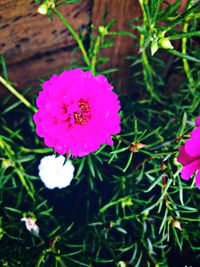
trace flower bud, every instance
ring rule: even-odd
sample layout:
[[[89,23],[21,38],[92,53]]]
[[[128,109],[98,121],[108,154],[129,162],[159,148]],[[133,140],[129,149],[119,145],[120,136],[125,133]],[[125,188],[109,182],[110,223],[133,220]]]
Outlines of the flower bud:
[[[164,49],[173,49],[174,48],[169,39],[167,38],[161,38],[161,40],[160,38],[158,42],[159,46],[160,47]]]
[[[126,207],[124,206],[132,206],[133,204],[132,199],[131,198],[127,198],[123,200],[121,204],[123,209],[124,208]]]
[[[2,162],[2,168],[5,169],[6,169],[13,166],[13,163],[8,159],[3,159]]]
[[[137,152],[142,148],[146,146],[146,145],[139,142],[132,142],[130,146],[130,151],[133,153]]]
[[[125,262],[123,261],[119,261],[117,265],[119,267],[126,267],[127,266]]]
[[[176,228],[180,230],[182,230],[180,222],[176,220],[175,219],[172,223],[172,225]]]
[[[148,218],[149,212],[149,211],[145,211],[144,213],[143,211],[144,216],[144,220],[147,216]]]
[[[48,5],[45,3],[44,3],[39,6],[37,12],[38,10],[38,14],[39,13],[42,15],[46,15],[48,11]]]
[[[99,34],[100,32],[103,36],[104,35],[108,34],[108,32],[107,28],[106,28],[103,26],[99,26],[98,28]]]

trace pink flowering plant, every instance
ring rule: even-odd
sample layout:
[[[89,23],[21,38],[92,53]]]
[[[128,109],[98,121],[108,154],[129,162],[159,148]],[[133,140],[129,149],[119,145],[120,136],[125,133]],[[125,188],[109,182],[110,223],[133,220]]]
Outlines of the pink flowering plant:
[[[40,84],[32,93],[32,87],[19,91],[14,83],[9,81],[5,57],[0,55],[0,61],[3,74],[0,78],[0,83],[12,93],[19,101],[9,95],[1,100],[0,149],[1,153],[0,184],[0,237],[2,244],[0,252],[0,266],[73,267],[87,266],[118,267],[174,267],[199,266],[199,239],[200,147],[200,103],[198,98],[200,94],[198,69],[200,60],[197,46],[199,3],[190,0],[146,1],[116,1],[119,5],[138,5],[138,16],[127,22],[128,27],[115,30],[116,19],[109,20],[106,12],[100,25],[90,24],[87,30],[78,29],[63,15],[61,6],[65,5],[80,8],[79,3],[86,5],[114,5],[114,1],[58,0],[36,0],[34,7],[38,17],[43,16],[44,21],[50,18],[54,24],[57,18],[67,28],[63,32],[72,37],[76,46],[71,49],[74,60],[70,65],[63,56],[64,69],[51,70],[47,77],[41,77]],[[126,60],[121,56],[125,68],[122,70],[115,66],[115,58],[105,57],[104,50],[111,49],[118,51],[114,38],[123,40],[124,36],[134,43],[132,51],[127,53]],[[128,76],[128,83],[124,82],[125,76]],[[56,54],[56,48],[51,52]],[[120,76],[124,71],[124,77]]]

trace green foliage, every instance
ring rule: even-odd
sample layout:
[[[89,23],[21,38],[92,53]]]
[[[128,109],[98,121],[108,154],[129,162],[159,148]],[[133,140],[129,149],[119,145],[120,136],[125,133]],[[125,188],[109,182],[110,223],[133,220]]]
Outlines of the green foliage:
[[[114,147],[103,146],[96,152],[86,157],[72,159],[76,169],[75,178],[70,186],[61,190],[47,190],[38,178],[38,166],[41,158],[54,151],[43,146],[42,141],[37,138],[32,119],[34,109],[32,103],[26,101],[26,90],[24,96],[19,95],[8,79],[6,64],[1,55],[1,64],[4,73],[1,81],[19,100],[10,97],[3,100],[1,108],[0,141],[1,160],[0,179],[0,237],[1,241],[0,260],[1,266],[15,267],[19,266],[54,267],[99,266],[172,267],[198,266],[200,225],[199,206],[199,192],[194,183],[194,178],[187,182],[183,181],[179,174],[181,167],[176,160],[179,146],[184,143],[193,127],[195,118],[200,114],[199,90],[199,52],[193,38],[199,35],[196,13],[199,9],[199,4],[188,1],[186,9],[182,16],[178,14],[180,0],[162,10],[162,1],[140,1],[144,23],[138,24],[137,19],[128,23],[131,27],[138,30],[140,35],[137,41],[140,48],[140,54],[135,56],[130,55],[131,65],[133,69],[133,78],[144,93],[142,99],[138,100],[133,96],[120,96],[121,104],[122,132],[114,137]],[[57,6],[49,8],[49,15],[55,14],[61,19],[75,39],[83,55],[72,64],[89,70],[96,74],[110,74],[118,69],[105,69],[102,64],[110,60],[101,56],[101,50],[113,46],[113,38],[117,35],[127,35],[131,38],[138,38],[132,33],[122,31],[116,32],[111,30],[116,20],[106,23],[106,13],[100,27],[92,27],[92,35],[89,30],[85,35],[76,32],[66,19],[55,8],[60,5],[75,2],[76,1],[54,1]],[[177,90],[172,93],[166,91],[168,86],[167,79],[171,73],[176,73],[182,78]],[[39,235],[27,231],[21,217],[33,217],[40,229]],[[165,49],[159,40],[166,38],[174,45],[173,40],[180,39],[180,49]],[[166,66],[162,47],[171,55],[171,62]],[[91,42],[87,50],[84,44],[88,37]],[[45,1],[36,1],[39,5]],[[156,46],[152,54],[152,45]]]
[[[194,95],[196,90],[195,90],[198,86],[194,83],[190,69],[188,65],[187,61],[191,61],[196,62],[195,69],[198,69],[200,61],[199,56],[192,55],[196,49],[192,50],[191,47],[191,40],[189,38],[200,35],[200,31],[198,30],[197,21],[199,17],[200,7],[199,0],[193,5],[191,0],[187,0],[186,10],[180,15],[178,11],[181,4],[181,0],[177,0],[174,4],[168,4],[168,8],[162,6],[167,4],[160,0],[152,1],[139,0],[142,12],[143,24],[138,25],[136,18],[128,23],[133,29],[137,29],[140,34],[140,49],[141,57],[140,61],[134,57],[134,65],[139,63],[142,64],[143,74],[146,88],[152,98],[156,99],[158,102],[162,102],[160,93],[157,87],[161,85],[158,77],[159,84],[157,85],[154,81],[157,77],[157,72],[155,71],[151,62],[154,59],[149,56],[154,56],[157,51],[161,49],[165,49],[169,53],[176,56],[178,58],[183,59],[183,66]],[[180,39],[182,43],[182,51],[176,51],[171,40],[176,40]],[[191,107],[193,111],[196,106],[196,102],[194,100]],[[190,54],[186,54],[188,53],[186,46],[189,48]],[[158,54],[157,59],[160,58]]]

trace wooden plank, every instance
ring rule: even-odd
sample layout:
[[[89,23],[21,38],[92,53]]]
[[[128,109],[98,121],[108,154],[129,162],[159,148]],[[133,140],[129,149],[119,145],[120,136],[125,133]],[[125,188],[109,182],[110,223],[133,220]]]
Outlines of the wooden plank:
[[[47,16],[43,16],[37,13],[37,9],[38,5],[32,0],[0,0],[0,30],[1,34],[0,41],[0,50],[6,58],[7,64],[13,64],[41,54],[47,51],[54,51],[64,47],[69,47],[75,44],[75,42],[63,24],[56,17],[53,24]],[[79,3],[66,5],[59,8],[60,12],[67,18],[77,31],[81,28],[83,29],[90,23],[91,11],[91,0],[84,0]]]
[[[33,95],[36,91],[37,93],[39,89],[38,89],[41,79],[47,79],[55,73],[59,72],[63,70],[68,66],[69,66],[72,61],[75,57],[79,57],[81,56],[79,52],[72,55],[71,51],[70,49],[62,51],[62,49],[55,52],[43,54],[40,58],[36,57],[31,60],[22,61],[17,64],[9,65],[8,67],[9,73],[9,77],[10,81],[15,82],[17,81],[16,86],[15,86],[19,92],[23,92],[27,87],[31,86],[32,90],[30,91],[29,96]],[[0,87],[0,97],[5,97],[8,93],[7,89],[1,86]]]
[[[16,83],[16,87],[21,91],[31,84],[36,88],[39,79],[44,78],[68,66],[77,55],[77,53],[72,56],[71,53],[76,44],[70,34],[62,23],[57,18],[52,23],[47,16],[38,15],[37,11],[38,4],[37,6],[33,0],[0,0],[0,30],[1,34],[0,41],[0,51],[5,57],[8,69],[9,78],[12,82]],[[89,0],[82,0],[80,3],[59,7],[59,11],[64,15],[77,31],[81,29],[83,30],[90,25],[91,21],[92,2]],[[0,85],[0,96],[8,94],[7,90]]]
[[[113,74],[112,77],[115,83],[117,91],[123,93],[121,94],[126,94],[130,90],[132,90],[132,84],[130,64],[125,58],[126,56],[131,55],[136,52],[136,50],[134,45],[136,41],[129,37],[123,36],[118,36],[114,42],[114,48],[108,48],[103,51],[102,55],[107,56],[110,60],[106,67],[111,67],[109,68],[117,67],[119,70],[119,72]],[[112,28],[119,31],[122,30],[126,30],[135,33],[126,25],[127,21],[132,19],[140,14],[140,10],[138,1],[128,0],[94,0],[92,15],[92,24],[97,26],[101,25],[103,15],[107,10],[108,14],[107,22],[113,19],[117,19],[117,24]]]
[[[0,51],[6,57],[6,61],[8,65],[9,76],[10,80],[16,83],[22,88],[24,88],[33,82],[36,86],[36,79],[50,75],[54,72],[69,65],[73,58],[70,54],[70,49],[74,48],[75,43],[68,31],[66,31],[65,26],[56,18],[53,24],[47,17],[37,14],[37,6],[33,0],[0,0],[0,30],[1,34],[0,41]],[[82,0],[78,3],[65,6],[58,8],[61,12],[70,22],[76,30],[90,26],[91,23],[98,26],[100,25],[105,11],[109,13],[107,21],[117,18],[117,23],[113,29],[116,30],[132,30],[126,26],[128,20],[138,17],[141,14],[138,0]],[[115,47],[103,50],[102,55],[110,58],[110,63],[103,67],[110,68],[116,67],[120,70],[112,76],[117,91],[125,94],[130,91],[135,93],[137,89],[134,89],[134,82],[132,78],[132,71],[130,68],[130,63],[123,58],[129,55],[136,54],[137,52],[135,45],[139,43],[129,37],[122,36],[118,36],[114,43]],[[186,0],[182,0],[182,6],[185,6]],[[62,50],[67,48],[67,52]],[[176,0],[170,0],[171,3]]]

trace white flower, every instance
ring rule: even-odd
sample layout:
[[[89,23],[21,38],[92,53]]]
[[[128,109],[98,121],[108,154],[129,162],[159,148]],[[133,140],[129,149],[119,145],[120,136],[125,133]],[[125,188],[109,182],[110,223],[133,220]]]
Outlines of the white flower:
[[[74,172],[75,168],[70,160],[67,160],[65,164],[64,165],[65,160],[64,156],[55,157],[55,155],[50,155],[52,156],[46,156],[41,159],[39,167],[38,166],[39,171],[39,175],[41,179],[47,188],[52,189],[56,187],[61,188],[63,188],[69,185],[74,176]]]
[[[22,219],[20,220],[25,222],[26,229],[34,234],[38,235],[39,233],[39,228],[35,222],[36,222],[36,219],[32,217],[25,217],[21,218]]]

